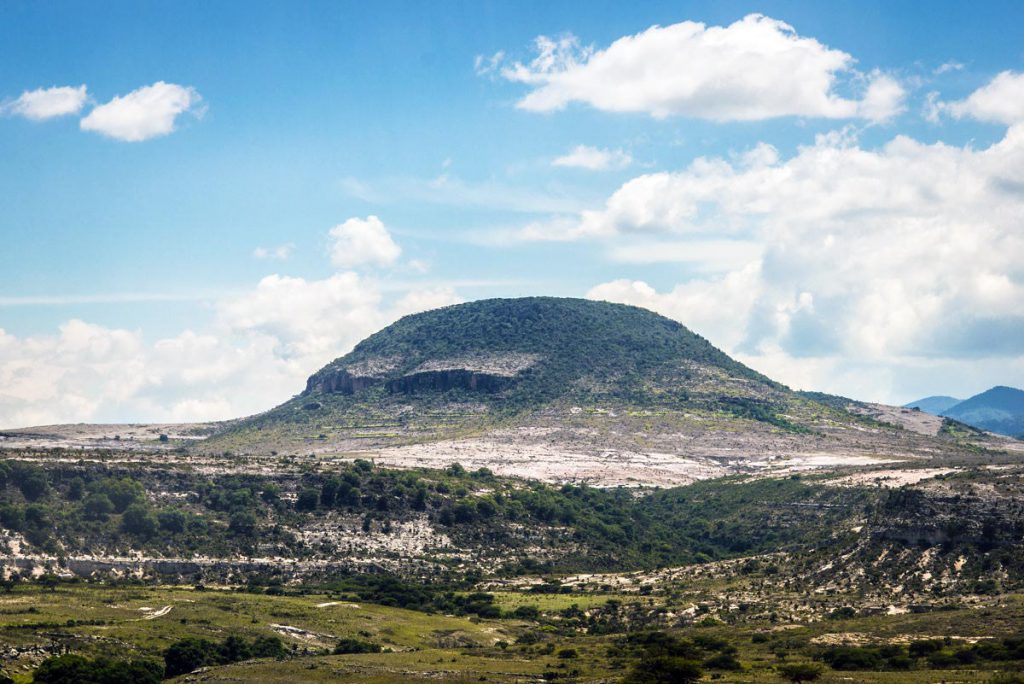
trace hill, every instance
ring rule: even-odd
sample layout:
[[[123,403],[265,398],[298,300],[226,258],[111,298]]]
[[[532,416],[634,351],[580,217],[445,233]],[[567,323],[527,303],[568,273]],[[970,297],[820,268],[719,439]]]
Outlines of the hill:
[[[942,420],[922,421],[918,411],[864,404],[834,396],[795,392],[736,361],[681,324],[647,310],[626,305],[577,299],[533,297],[483,300],[408,316],[359,343],[352,351],[311,375],[302,394],[265,413],[232,423],[210,439],[192,445],[198,451],[254,455],[299,454],[360,456],[403,467],[445,467],[455,461],[505,474],[559,481],[584,481],[604,486],[627,484],[673,485],[738,472],[874,463],[880,459],[930,458],[963,451],[962,435],[942,434]]]
[[[978,428],[1005,435],[1016,436],[1024,434],[1024,391],[1006,386],[997,386],[961,402],[943,411],[942,415]]]
[[[903,405],[908,408],[917,408],[924,412],[934,415],[940,415],[945,411],[963,401],[954,397],[942,395],[926,397]]]
[[[307,382],[305,396],[334,392],[352,394],[382,385],[388,393],[415,394],[461,390],[508,410],[531,408],[564,397],[579,399],[606,397],[641,403],[658,400],[650,383],[662,373],[674,374],[681,362],[720,368],[729,374],[773,386],[771,381],[732,359],[677,322],[644,309],[613,303],[545,297],[494,299],[447,307],[406,317],[359,343],[352,352],[315,373]]]

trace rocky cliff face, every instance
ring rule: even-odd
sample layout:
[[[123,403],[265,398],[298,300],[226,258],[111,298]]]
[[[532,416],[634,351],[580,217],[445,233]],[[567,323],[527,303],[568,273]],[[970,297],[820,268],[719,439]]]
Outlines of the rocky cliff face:
[[[1024,504],[1014,497],[991,492],[963,495],[944,495],[909,489],[894,492],[882,506],[881,514],[874,526],[874,537],[912,545],[973,544],[985,547],[999,547],[1019,544],[1024,536]]]
[[[404,373],[400,371],[401,359],[391,358],[372,359],[358,364],[328,367],[309,378],[304,394],[311,394],[315,392],[353,394],[382,383],[390,393],[443,392],[454,389],[491,393],[497,392],[509,386],[519,374],[534,365],[541,357],[533,354],[504,354],[500,355],[474,355],[462,357],[437,359],[422,363]]]

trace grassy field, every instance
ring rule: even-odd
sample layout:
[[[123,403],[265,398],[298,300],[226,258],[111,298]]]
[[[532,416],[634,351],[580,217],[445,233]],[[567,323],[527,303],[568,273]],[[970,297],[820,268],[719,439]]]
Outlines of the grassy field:
[[[20,682],[31,682],[30,670],[49,652],[71,651],[89,656],[160,659],[167,645],[190,636],[220,641],[231,634],[248,638],[278,635],[290,654],[283,660],[255,660],[207,669],[200,675],[183,675],[179,681],[342,682],[531,682],[540,680],[613,683],[625,675],[635,660],[616,652],[624,632],[601,634],[567,628],[566,611],[600,609],[610,602],[639,605],[645,610],[680,610],[662,595],[651,597],[607,593],[541,594],[513,591],[496,592],[495,603],[507,612],[521,606],[535,606],[542,612],[536,620],[462,618],[345,601],[329,594],[273,595],[186,587],[148,586],[59,585],[54,591],[25,583],[0,596],[0,643],[5,654],[20,649],[21,658],[5,661],[5,668]],[[726,682],[782,682],[777,670],[779,663],[809,660],[820,647],[836,644],[905,644],[916,639],[949,638],[953,647],[1020,633],[1024,624],[1024,595],[990,597],[952,610],[780,624],[758,618],[729,625],[707,620],[667,631],[682,638],[723,642],[743,667],[739,670],[706,669],[705,679]],[[921,664],[906,672],[835,671],[825,667],[820,682],[915,684],[946,682],[990,682],[998,670],[1015,671],[1023,662],[980,663],[967,669],[928,669]],[[379,644],[386,652],[354,655],[330,655],[335,643],[345,637]]]

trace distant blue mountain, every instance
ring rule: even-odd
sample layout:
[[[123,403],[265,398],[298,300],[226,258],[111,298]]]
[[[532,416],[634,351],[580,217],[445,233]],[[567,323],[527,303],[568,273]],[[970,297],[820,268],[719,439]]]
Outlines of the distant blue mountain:
[[[942,411],[941,415],[951,418],[975,427],[997,433],[1013,436],[1024,436],[1024,391],[1012,387],[997,386],[954,405]]]
[[[922,411],[934,415],[941,415],[942,412],[960,403],[963,400],[953,397],[940,395],[927,397],[904,405],[907,408],[918,408]]]

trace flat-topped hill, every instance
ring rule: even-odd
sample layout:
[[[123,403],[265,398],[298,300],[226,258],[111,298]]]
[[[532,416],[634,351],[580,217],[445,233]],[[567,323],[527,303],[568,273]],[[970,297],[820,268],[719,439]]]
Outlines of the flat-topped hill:
[[[405,317],[359,343],[352,351],[311,376],[303,396],[313,398],[326,394],[358,395],[376,387],[390,394],[413,394],[461,391],[493,405],[520,409],[531,408],[562,397],[582,398],[599,396],[641,403],[660,399],[655,394],[671,390],[663,381],[688,366],[714,367],[739,378],[774,384],[737,362],[682,325],[645,309],[619,304],[567,298],[533,297],[516,299],[491,299],[452,306]]]

